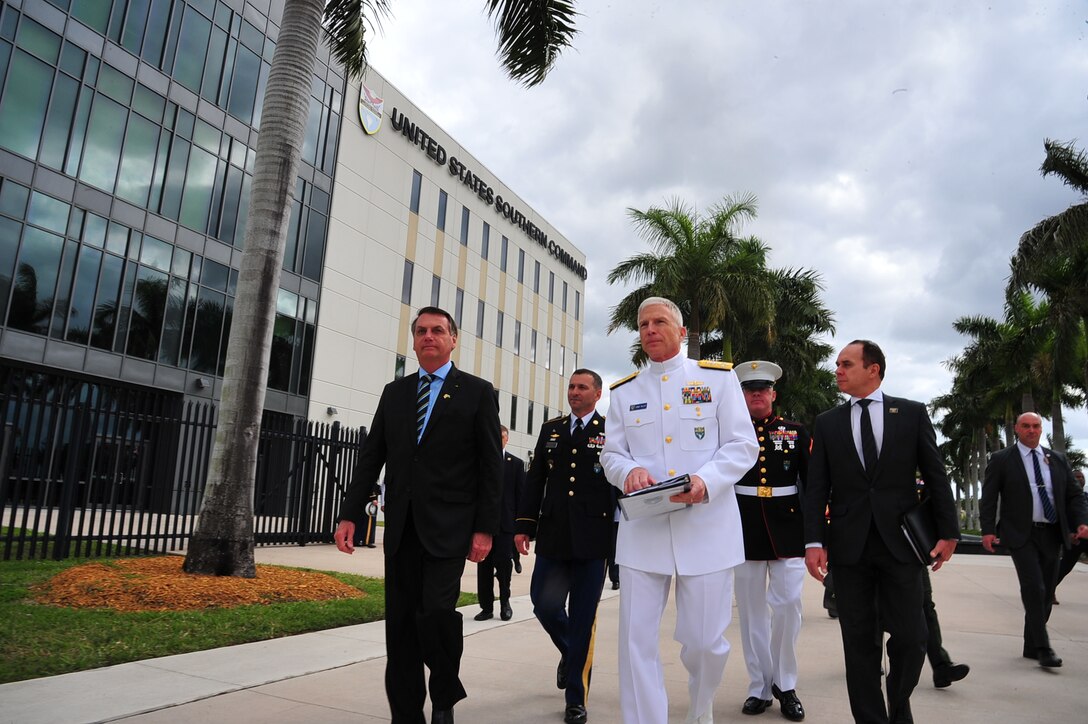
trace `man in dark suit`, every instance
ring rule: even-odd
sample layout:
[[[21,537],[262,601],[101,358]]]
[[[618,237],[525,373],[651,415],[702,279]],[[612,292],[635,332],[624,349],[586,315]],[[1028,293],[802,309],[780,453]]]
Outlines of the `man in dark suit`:
[[[491,550],[477,568],[477,580],[478,597],[481,610],[474,618],[478,621],[490,620],[494,615],[494,579],[498,579],[500,595],[500,617],[504,622],[511,619],[510,591],[512,572],[512,556],[514,552],[514,526],[518,502],[523,494],[526,476],[524,464],[521,459],[505,451],[509,436],[508,427],[500,426],[503,450],[504,480],[499,534],[495,536]]]
[[[448,313],[436,307],[423,307],[412,322],[413,346],[421,371],[389,383],[383,391],[344,500],[334,538],[339,550],[352,554],[355,524],[365,519],[365,504],[377,493],[376,480],[385,466],[385,569],[387,658],[386,689],[394,724],[423,724],[423,706],[429,689],[432,707],[432,724],[452,724],[454,703],[467,696],[458,676],[463,644],[462,616],[455,609],[466,558],[476,564],[486,556],[498,531],[501,496],[501,454],[497,396],[491,383],[454,368],[450,359],[457,340],[457,325]],[[425,683],[424,664],[431,676]]]
[[[851,397],[847,403],[821,414],[815,421],[805,504],[806,565],[811,575],[822,581],[830,565],[834,569],[837,609],[843,642],[848,692],[855,722],[873,724],[912,722],[909,699],[917,683],[926,653],[926,628],[923,616],[923,571],[899,528],[902,515],[917,505],[916,474],[919,470],[929,492],[939,541],[930,553],[935,571],[953,555],[959,536],[955,505],[925,406],[918,402],[883,395],[880,386],[886,371],[886,359],[876,343],[857,339],[842,349],[835,363],[838,389]],[[881,624],[888,633],[887,707],[881,691]]]
[[[1025,616],[1022,656],[1038,660],[1041,667],[1061,667],[1062,661],[1051,648],[1046,626],[1050,615],[1056,582],[1059,553],[1063,545],[1069,547],[1072,529],[1080,539],[1088,538],[1088,509],[1073,483],[1073,473],[1064,456],[1041,447],[1042,420],[1039,415],[1030,412],[1019,415],[1014,428],[1018,442],[992,454],[987,465],[979,507],[983,547],[991,553],[999,531],[1001,544],[1009,549],[1017,573]]]
[[[586,699],[589,688],[597,607],[603,588],[607,560],[614,550],[613,521],[617,490],[607,482],[598,459],[605,442],[605,419],[594,410],[604,387],[600,376],[591,370],[577,369],[570,378],[567,395],[572,414],[550,419],[542,425],[528,474],[525,494],[518,509],[515,542],[522,554],[528,553],[530,539],[536,537],[536,557],[530,591],[535,614],[561,655],[557,673],[557,686],[565,691],[565,724],[584,724],[587,720]]]

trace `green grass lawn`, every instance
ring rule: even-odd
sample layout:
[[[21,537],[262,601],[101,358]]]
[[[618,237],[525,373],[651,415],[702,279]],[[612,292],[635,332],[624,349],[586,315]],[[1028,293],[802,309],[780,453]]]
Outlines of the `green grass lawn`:
[[[0,561],[0,683],[67,673],[150,658],[183,653],[380,620],[384,617],[384,580],[328,571],[328,575],[369,594],[362,598],[330,601],[281,603],[195,611],[125,613],[101,609],[72,609],[36,604],[29,599],[30,587],[69,567],[89,562],[87,558],[62,561]],[[475,595],[462,593],[458,606],[475,603]],[[114,559],[92,559],[98,563]]]

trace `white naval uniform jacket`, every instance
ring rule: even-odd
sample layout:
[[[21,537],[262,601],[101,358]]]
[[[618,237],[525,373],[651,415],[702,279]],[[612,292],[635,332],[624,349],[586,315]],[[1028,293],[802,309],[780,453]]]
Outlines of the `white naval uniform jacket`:
[[[615,561],[620,565],[656,574],[701,575],[730,568],[744,562],[745,556],[739,510],[733,487],[756,463],[759,448],[739,382],[731,370],[703,367],[681,354],[662,363],[651,362],[635,379],[615,386],[610,393],[609,432],[600,458],[607,480],[622,491],[628,474],[636,467],[645,467],[656,482],[686,473],[702,477],[711,501],[665,514],[627,521],[621,517]]]

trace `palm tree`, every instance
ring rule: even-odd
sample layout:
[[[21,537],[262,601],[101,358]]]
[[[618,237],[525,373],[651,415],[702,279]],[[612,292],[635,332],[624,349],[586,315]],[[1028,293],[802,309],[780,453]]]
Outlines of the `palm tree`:
[[[700,216],[695,208],[674,198],[666,208],[655,207],[642,211],[632,208],[628,211],[637,231],[650,245],[653,251],[636,255],[620,262],[607,276],[608,283],[634,282],[642,284],[627,295],[613,308],[608,333],[623,328],[636,330],[638,305],[649,296],[664,296],[677,303],[684,315],[688,333],[687,357],[698,360],[704,335],[715,328],[737,329],[744,325],[769,326],[772,314],[772,293],[766,266],[767,246],[754,237],[738,238],[736,231],[741,222],[756,217],[758,200],[750,195],[728,196],[711,208],[706,216]],[[723,358],[732,359],[731,338],[727,335]],[[643,359],[637,351],[632,358],[639,365]]]
[[[366,33],[388,10],[387,0],[328,0],[285,0],[279,35],[265,94],[237,295],[228,344],[219,421],[201,514],[190,540],[184,568],[187,572],[248,577],[256,575],[253,554],[253,496],[257,446],[265,397],[278,284],[308,112],[309,94],[323,19],[334,56],[352,78],[360,77],[366,66]],[[529,87],[540,83],[575,35],[573,1],[564,0],[485,0],[485,6],[498,34],[500,62],[511,78]]]

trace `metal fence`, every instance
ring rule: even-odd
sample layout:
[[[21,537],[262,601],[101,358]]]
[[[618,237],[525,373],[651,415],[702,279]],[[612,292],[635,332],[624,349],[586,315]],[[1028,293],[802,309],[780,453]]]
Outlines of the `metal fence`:
[[[0,503],[3,507],[0,554],[4,560],[165,553],[184,549],[200,509],[216,425],[216,408],[212,402],[186,402],[178,395],[0,364]],[[366,430],[312,422],[282,414],[266,413],[262,425],[255,489],[255,541],[259,545],[331,542],[337,507],[349,478]]]

